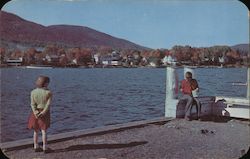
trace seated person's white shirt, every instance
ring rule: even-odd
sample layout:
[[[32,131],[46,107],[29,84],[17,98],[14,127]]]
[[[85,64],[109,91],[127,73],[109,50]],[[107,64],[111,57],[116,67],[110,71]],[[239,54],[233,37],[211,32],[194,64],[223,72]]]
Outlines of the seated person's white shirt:
[[[194,97],[198,97],[198,88],[196,88],[196,89],[192,91],[193,98]]]

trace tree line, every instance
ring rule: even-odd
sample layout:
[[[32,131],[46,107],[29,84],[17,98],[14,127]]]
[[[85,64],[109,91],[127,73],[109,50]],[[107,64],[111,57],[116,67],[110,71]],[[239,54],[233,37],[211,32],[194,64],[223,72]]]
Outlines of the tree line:
[[[176,60],[179,65],[185,64],[190,65],[218,65],[222,64],[222,60],[224,65],[249,65],[249,55],[238,50],[233,49],[228,46],[199,47],[184,46],[178,45],[174,46],[170,49],[151,49],[145,50],[123,49],[114,49],[110,47],[103,46],[96,48],[81,48],[77,47],[73,48],[66,48],[54,45],[48,45],[41,50],[34,48],[29,48],[25,50],[21,50],[17,49],[11,50],[4,48],[0,48],[0,53],[1,63],[6,62],[6,59],[12,59],[23,58],[23,65],[40,64],[49,64],[53,63],[53,65],[64,66],[70,64],[75,60],[80,65],[84,65],[95,64],[95,61],[93,57],[96,54],[100,56],[100,57],[110,55],[113,51],[117,51],[121,56],[120,60],[122,61],[129,58],[135,61],[137,61],[133,63],[138,66],[146,62],[142,59],[155,59],[158,66],[162,65],[162,59],[166,56],[171,56]]]

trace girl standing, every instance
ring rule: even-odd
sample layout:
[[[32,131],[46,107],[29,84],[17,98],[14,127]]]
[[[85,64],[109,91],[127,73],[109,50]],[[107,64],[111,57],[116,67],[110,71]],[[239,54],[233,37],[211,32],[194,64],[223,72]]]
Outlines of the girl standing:
[[[31,91],[31,104],[32,112],[30,115],[28,122],[28,128],[31,129],[33,128],[34,130],[33,141],[34,139],[34,148],[35,152],[39,152],[41,149],[38,145],[38,133],[40,129],[42,133],[43,148],[42,146],[43,153],[47,153],[48,152],[48,148],[46,147],[47,143],[47,136],[46,131],[50,126],[50,110],[49,112],[52,95],[51,91],[47,88],[49,84],[50,80],[49,77],[45,76],[39,76],[37,80],[36,81],[36,86],[37,88]]]

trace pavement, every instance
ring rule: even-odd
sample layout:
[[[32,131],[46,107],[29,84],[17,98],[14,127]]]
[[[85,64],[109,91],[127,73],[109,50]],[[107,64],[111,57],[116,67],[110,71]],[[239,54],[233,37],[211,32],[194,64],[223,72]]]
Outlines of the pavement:
[[[33,147],[31,146],[4,152],[6,156],[12,159],[83,159],[184,159],[238,159],[247,152],[250,146],[250,124],[249,120],[230,119],[197,121],[198,120],[187,121],[183,119],[174,119],[170,121],[144,125],[142,126],[119,130],[105,133],[74,138],[49,144],[48,147],[51,148],[51,152],[47,154],[40,152],[34,152]]]

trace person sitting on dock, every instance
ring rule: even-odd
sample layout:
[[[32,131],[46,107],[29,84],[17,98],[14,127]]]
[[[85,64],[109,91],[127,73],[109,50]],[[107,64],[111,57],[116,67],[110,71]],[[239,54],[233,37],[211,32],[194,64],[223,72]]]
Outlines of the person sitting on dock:
[[[191,112],[193,101],[194,100],[192,94],[191,82],[192,78],[192,73],[190,72],[186,72],[185,75],[185,79],[184,79],[181,81],[180,90],[182,93],[182,98],[181,96],[180,100],[185,100],[187,101],[185,107],[185,119],[187,120],[191,120]]]

